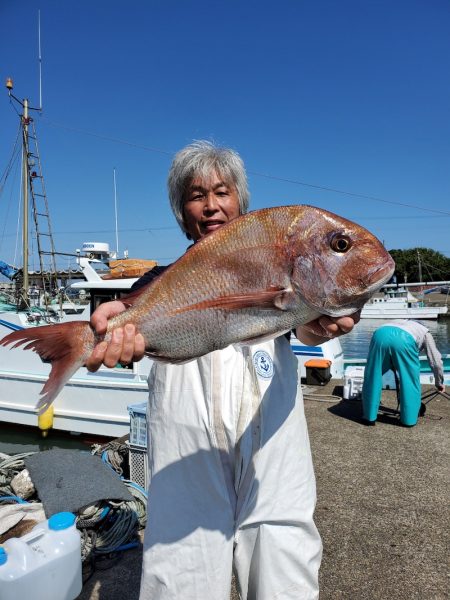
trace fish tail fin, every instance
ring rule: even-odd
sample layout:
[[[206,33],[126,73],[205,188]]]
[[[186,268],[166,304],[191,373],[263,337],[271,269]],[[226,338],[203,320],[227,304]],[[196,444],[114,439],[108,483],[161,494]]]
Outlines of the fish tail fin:
[[[34,350],[44,362],[50,362],[52,366],[49,377],[40,393],[41,397],[36,406],[38,414],[42,414],[52,403],[66,383],[79,367],[83,365],[95,345],[94,334],[88,321],[75,321],[53,325],[29,328],[13,332],[0,340],[0,344],[4,346],[11,345],[14,349],[23,345],[25,350]]]

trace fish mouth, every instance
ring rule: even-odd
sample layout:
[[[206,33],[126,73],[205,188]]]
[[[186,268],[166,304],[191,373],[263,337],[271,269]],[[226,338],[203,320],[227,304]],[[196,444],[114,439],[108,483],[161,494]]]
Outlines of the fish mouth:
[[[332,317],[348,316],[360,310],[371,296],[383,286],[393,275],[395,268],[395,264],[391,256],[385,263],[386,264],[376,267],[366,278],[359,280],[365,292],[360,295],[352,297],[349,301],[339,307],[322,305],[320,311]]]
[[[388,281],[392,276],[394,272],[395,268],[395,264],[393,259],[390,256],[384,265],[378,267],[371,272],[367,280],[366,284],[370,292],[374,288],[378,289]]]

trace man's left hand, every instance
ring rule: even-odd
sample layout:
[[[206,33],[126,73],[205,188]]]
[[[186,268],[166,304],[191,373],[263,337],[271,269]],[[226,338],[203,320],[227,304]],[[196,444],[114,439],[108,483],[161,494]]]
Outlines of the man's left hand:
[[[348,316],[336,317],[322,316],[315,320],[296,328],[296,337],[302,342],[309,345],[315,345],[323,343],[330,339],[349,333],[360,320],[360,311]]]

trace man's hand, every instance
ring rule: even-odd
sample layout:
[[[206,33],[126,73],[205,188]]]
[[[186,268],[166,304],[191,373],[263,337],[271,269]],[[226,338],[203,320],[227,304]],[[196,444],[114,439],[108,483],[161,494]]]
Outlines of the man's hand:
[[[445,392],[445,385],[443,384],[436,384],[436,386],[435,386],[439,392]]]
[[[360,311],[349,316],[339,317],[334,317],[322,316],[315,320],[296,328],[296,337],[305,344],[310,345],[317,345],[325,342],[333,338],[349,333],[360,320]]]
[[[134,325],[130,323],[121,328],[113,330],[110,342],[101,342],[94,349],[91,355],[87,360],[85,365],[89,371],[94,372],[103,364],[110,368],[116,366],[118,363],[125,364],[143,359],[145,349],[145,344],[143,336],[139,333],[136,334],[136,330]],[[106,333],[108,320],[126,310],[126,306],[120,301],[111,301],[100,305],[91,316],[91,325],[98,335]]]

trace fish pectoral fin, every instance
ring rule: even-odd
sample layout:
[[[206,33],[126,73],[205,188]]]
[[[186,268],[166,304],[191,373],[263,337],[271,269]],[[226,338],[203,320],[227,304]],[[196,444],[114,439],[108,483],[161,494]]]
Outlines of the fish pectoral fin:
[[[275,307],[281,310],[286,311],[293,309],[298,305],[299,300],[295,292],[290,288],[284,288],[281,292],[274,300]]]
[[[292,302],[291,296],[293,293],[291,289],[287,288],[274,287],[268,289],[244,294],[217,297],[174,310],[171,314],[177,314],[194,310],[202,310],[210,308],[228,310],[232,310],[248,308],[271,309],[277,308],[281,310],[287,310],[290,306]]]

